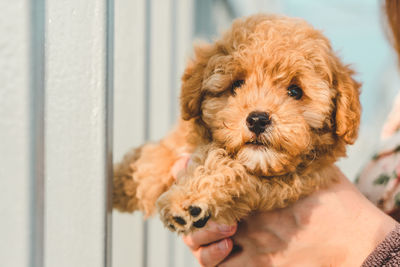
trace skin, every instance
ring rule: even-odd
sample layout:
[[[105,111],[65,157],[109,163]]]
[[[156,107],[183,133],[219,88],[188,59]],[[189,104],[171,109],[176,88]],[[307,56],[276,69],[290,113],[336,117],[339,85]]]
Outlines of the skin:
[[[289,266],[360,266],[366,258],[395,226],[396,222],[373,205],[351,184],[343,174],[339,172],[339,183],[326,189],[318,191],[307,197],[284,209],[269,212],[252,214],[237,225],[230,226],[220,225],[210,221],[205,228],[183,237],[184,241],[202,266]],[[238,245],[241,250],[231,254],[233,244]],[[179,163],[184,166],[185,161],[183,160]]]

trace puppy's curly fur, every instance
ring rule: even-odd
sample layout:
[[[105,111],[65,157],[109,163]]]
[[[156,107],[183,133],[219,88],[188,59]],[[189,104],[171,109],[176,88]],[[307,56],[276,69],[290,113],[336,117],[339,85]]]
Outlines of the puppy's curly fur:
[[[156,202],[162,220],[168,228],[179,233],[187,233],[204,226],[209,218],[221,223],[231,224],[255,210],[264,211],[284,207],[322,187],[328,186],[335,181],[336,174],[333,164],[340,157],[345,156],[345,145],[353,143],[356,138],[360,119],[359,84],[352,77],[353,71],[341,62],[332,50],[330,43],[322,34],[300,19],[267,15],[256,15],[243,19],[236,20],[229,31],[213,44],[205,44],[195,48],[195,58],[188,64],[182,79],[181,106],[181,118],[177,128],[159,143],[144,145],[140,151],[129,155],[121,164],[116,166],[114,178],[114,207],[124,211],[142,210],[148,215],[154,212]],[[193,153],[189,166],[175,182],[170,172],[171,167],[182,152]],[[263,115],[264,123],[255,130],[249,124],[255,123],[249,116],[255,112]]]

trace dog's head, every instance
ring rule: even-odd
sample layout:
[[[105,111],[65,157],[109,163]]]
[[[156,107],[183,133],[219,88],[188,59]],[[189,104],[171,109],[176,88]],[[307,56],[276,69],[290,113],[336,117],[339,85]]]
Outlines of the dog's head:
[[[312,162],[321,164],[321,158],[332,163],[337,157],[345,154],[345,145],[353,143],[357,135],[360,117],[359,89],[360,85],[352,79],[353,71],[343,64],[333,52],[329,42],[322,34],[302,20],[275,16],[257,15],[244,19],[236,20],[230,30],[219,40],[212,44],[198,46],[195,50],[195,56],[186,69],[182,79],[181,107],[182,117],[187,120],[191,119],[207,131],[202,131],[203,138],[207,132],[209,140],[224,148],[247,167],[249,171],[262,175],[278,175],[310,166]]]

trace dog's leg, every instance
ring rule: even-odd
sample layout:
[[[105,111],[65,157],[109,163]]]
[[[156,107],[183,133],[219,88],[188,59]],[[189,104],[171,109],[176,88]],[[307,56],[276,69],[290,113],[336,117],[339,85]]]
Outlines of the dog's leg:
[[[121,211],[130,212],[137,210],[143,211],[147,216],[153,214],[155,207],[155,202],[159,196],[169,188],[174,180],[170,172],[171,168],[182,152],[192,152],[191,146],[186,143],[186,136],[188,132],[188,125],[181,121],[176,129],[165,138],[158,143],[146,144],[130,152],[126,155],[121,163],[115,165],[114,172],[113,207]]]
[[[243,165],[232,159],[228,156],[225,150],[221,149],[208,149],[198,154],[194,154],[192,160],[194,161],[188,168],[187,172],[166,192],[158,199],[157,204],[161,219],[170,230],[186,234],[206,225],[207,221],[211,219],[220,223],[228,224],[232,224],[249,214],[253,210],[257,209],[259,202],[259,195],[257,191],[260,185],[259,179],[248,174]]]
[[[136,196],[137,184],[133,179],[133,169],[131,163],[135,162],[140,157],[141,151],[141,147],[140,147],[131,151],[125,155],[122,161],[114,166],[113,185],[113,207],[121,211],[128,212],[132,212],[138,209],[138,200]]]
[[[321,188],[325,188],[335,182],[338,176],[333,165],[305,174],[300,175],[295,173],[285,176],[262,178],[249,174],[243,165],[230,157],[224,149],[209,146],[193,154],[191,163],[186,171],[168,191],[161,195],[156,204],[162,221],[170,230],[185,234],[192,232],[199,228],[204,227],[209,219],[225,224],[232,224],[244,218],[252,211],[267,211],[279,208],[283,208],[303,197]]]

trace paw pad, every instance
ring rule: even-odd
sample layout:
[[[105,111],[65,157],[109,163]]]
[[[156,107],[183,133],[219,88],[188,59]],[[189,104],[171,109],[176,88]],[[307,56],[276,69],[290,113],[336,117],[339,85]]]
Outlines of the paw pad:
[[[182,217],[178,216],[174,216],[173,218],[175,222],[179,224],[180,225],[185,225],[186,223],[186,222]]]
[[[192,225],[197,228],[201,228],[205,226],[210,217],[211,216],[206,216],[199,220],[194,222]]]
[[[191,216],[196,217],[200,214],[202,210],[201,209],[200,207],[194,206],[189,206],[189,212]]]
[[[187,234],[196,230],[197,229],[205,227],[208,222],[212,216],[211,212],[207,204],[202,203],[198,203],[190,205],[183,205],[180,203],[169,203],[169,205],[176,204],[172,206],[174,211],[172,214],[171,210],[171,206],[165,209],[160,215],[165,225],[170,231]]]

